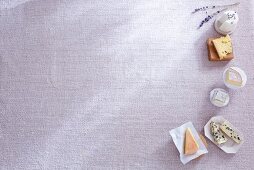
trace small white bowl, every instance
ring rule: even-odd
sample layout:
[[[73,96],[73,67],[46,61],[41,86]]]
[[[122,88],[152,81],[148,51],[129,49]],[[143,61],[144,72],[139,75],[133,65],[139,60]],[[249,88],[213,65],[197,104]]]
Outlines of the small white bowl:
[[[210,93],[210,100],[213,105],[219,107],[223,107],[227,105],[228,105],[230,98],[228,92],[225,90],[220,88],[217,88],[213,89]],[[217,93],[221,93],[219,94],[223,95],[224,101],[221,101],[221,102],[218,100],[216,100],[216,96],[215,97],[216,94],[220,95]],[[221,97],[219,96],[217,96],[217,97]]]
[[[232,11],[228,10],[230,11],[226,11],[222,13],[222,14],[217,17],[214,23],[215,30],[219,33],[223,35],[231,34],[235,30],[238,23],[239,19],[238,15],[236,11]]]
[[[244,71],[241,69],[237,67],[230,67],[226,69],[225,70],[223,73],[223,81],[226,86],[231,89],[235,89],[233,90],[241,88],[245,86],[247,81],[247,77]],[[241,86],[237,86],[229,83],[226,81],[226,73],[228,69],[232,69],[238,72],[240,75],[242,79],[242,83]]]

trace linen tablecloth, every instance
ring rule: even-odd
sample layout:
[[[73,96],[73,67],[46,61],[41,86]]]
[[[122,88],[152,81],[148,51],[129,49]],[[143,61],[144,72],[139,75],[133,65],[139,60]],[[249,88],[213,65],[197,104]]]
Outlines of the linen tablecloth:
[[[234,3],[234,1],[164,0],[0,0],[0,7],[0,166],[2,170],[23,169],[144,169],[197,169],[201,170],[208,169],[253,169],[254,143],[253,131],[254,127],[254,47],[253,43],[254,33],[254,1],[242,0],[238,9],[240,20],[236,30],[232,35],[235,59],[230,62],[209,62],[207,58],[206,38],[219,36],[213,29],[213,19],[198,30],[197,27],[205,16],[205,12],[190,14],[195,8],[210,5],[221,5]],[[185,122],[192,121],[197,130],[201,131],[208,120],[214,115],[222,115],[245,134],[245,143],[237,154],[227,154],[209,141],[208,153],[201,159],[182,165],[179,159],[179,154],[169,135],[169,130],[179,126]],[[209,93],[214,87],[227,88],[223,85],[222,73],[228,66],[238,66],[246,72],[248,79],[246,87],[236,91],[229,90],[231,100],[228,106],[223,108],[215,108],[209,101]]]

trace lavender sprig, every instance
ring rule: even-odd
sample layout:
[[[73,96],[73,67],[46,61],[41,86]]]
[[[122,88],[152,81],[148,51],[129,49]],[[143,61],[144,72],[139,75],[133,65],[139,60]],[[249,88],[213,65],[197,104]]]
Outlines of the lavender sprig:
[[[197,8],[191,13],[194,13],[202,11],[206,11],[210,9],[221,8],[228,8],[239,5],[241,3],[239,2],[236,3],[227,5],[223,5],[211,6],[206,6],[198,8]]]
[[[202,26],[213,18],[213,17],[222,12],[228,10],[228,8],[223,8],[225,9],[219,10],[217,11],[212,14],[207,16],[204,20],[202,20],[198,28],[198,29],[202,27]]]
[[[191,13],[195,13],[201,11],[207,11],[209,9],[213,9],[217,7],[215,6],[203,6],[205,7],[197,8]]]

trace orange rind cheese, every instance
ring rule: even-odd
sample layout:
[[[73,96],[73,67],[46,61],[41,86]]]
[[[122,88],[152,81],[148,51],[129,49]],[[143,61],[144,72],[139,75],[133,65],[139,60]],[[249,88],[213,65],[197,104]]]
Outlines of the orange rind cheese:
[[[185,134],[185,141],[184,154],[187,155],[191,155],[197,152],[199,148],[199,146],[194,137],[192,133],[190,128],[187,128]]]

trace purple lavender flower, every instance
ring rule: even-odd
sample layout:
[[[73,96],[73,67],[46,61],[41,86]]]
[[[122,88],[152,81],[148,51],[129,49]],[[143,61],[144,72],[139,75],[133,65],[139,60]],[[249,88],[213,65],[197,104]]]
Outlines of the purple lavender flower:
[[[200,24],[199,27],[200,28],[211,19],[215,16],[211,16],[209,15],[203,20],[202,21]]]
[[[198,29],[202,27],[205,23],[209,22],[213,17],[222,12],[228,10],[228,8],[223,8],[225,9],[219,10],[215,12],[211,15],[209,15],[204,19],[202,20],[198,28]]]
[[[195,10],[191,13],[195,13],[201,11],[206,11],[206,15],[207,14],[207,10],[211,9],[222,8],[224,8],[219,10],[218,10],[210,15],[209,15],[201,21],[201,22],[198,28],[201,28],[204,24],[208,22],[217,15],[222,12],[226,10],[228,10],[228,8],[236,6],[240,4],[239,2],[237,3],[226,5],[210,6],[206,6],[199,8],[193,9]],[[235,14],[231,14],[233,15],[228,15],[228,17],[229,19],[234,18],[235,18]]]

